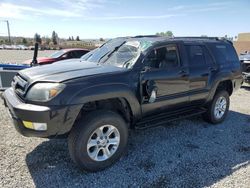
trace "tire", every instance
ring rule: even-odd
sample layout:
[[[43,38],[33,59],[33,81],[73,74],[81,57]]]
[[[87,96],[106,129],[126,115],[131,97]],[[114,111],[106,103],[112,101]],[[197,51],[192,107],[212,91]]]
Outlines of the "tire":
[[[71,132],[68,138],[68,142],[69,152],[71,158],[77,165],[80,169],[85,171],[94,172],[102,170],[110,166],[117,161],[123,154],[125,150],[127,145],[128,133],[128,127],[123,118],[119,115],[113,112],[109,111],[103,111],[101,110],[99,111],[92,112],[78,122]],[[112,134],[108,134],[109,130],[114,132]],[[110,142],[114,143],[117,142],[113,146]],[[105,134],[108,139],[105,139]],[[103,134],[103,140],[101,138]]]
[[[218,91],[215,95],[213,99],[209,105],[208,108],[207,112],[203,114],[203,118],[208,122],[213,124],[217,124],[223,122],[227,115],[229,108],[230,102],[229,95],[227,91],[221,90],[223,91]],[[216,116],[216,103],[220,100],[221,102],[223,98],[224,99],[226,103],[225,105],[221,105],[225,107],[223,109],[225,110],[223,114],[222,113],[218,113],[221,115]],[[222,109],[221,107],[220,109]]]

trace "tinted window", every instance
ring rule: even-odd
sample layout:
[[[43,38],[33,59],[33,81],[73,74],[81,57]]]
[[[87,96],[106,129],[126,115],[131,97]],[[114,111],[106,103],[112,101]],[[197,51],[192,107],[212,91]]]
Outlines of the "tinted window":
[[[210,49],[214,56],[217,62],[221,63],[219,64],[224,64],[230,62],[238,62],[238,57],[232,45],[228,44],[208,44],[209,49]]]
[[[76,52],[76,58],[80,58],[81,57],[85,54],[87,53],[87,51],[79,50],[77,51]]]
[[[163,69],[169,69],[180,66],[179,65],[179,62],[178,49],[176,45],[168,45],[165,47],[159,48],[152,51],[151,51],[146,60],[146,62],[149,62],[151,67]]]
[[[192,66],[201,66],[206,64],[205,58],[204,55],[202,46],[196,45],[189,45],[191,46],[186,46],[187,51],[189,59],[189,65]]]
[[[206,47],[203,47],[203,51],[205,56],[206,63],[212,65],[210,64],[214,64],[214,61],[211,55]]]

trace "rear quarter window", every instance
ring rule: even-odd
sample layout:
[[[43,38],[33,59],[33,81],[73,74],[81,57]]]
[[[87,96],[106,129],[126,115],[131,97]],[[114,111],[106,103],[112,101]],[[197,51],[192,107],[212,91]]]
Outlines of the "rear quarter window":
[[[240,62],[239,61],[237,54],[234,48],[231,44],[227,44],[219,43],[217,44],[207,44],[208,47],[211,51],[216,60],[219,64],[236,63]]]

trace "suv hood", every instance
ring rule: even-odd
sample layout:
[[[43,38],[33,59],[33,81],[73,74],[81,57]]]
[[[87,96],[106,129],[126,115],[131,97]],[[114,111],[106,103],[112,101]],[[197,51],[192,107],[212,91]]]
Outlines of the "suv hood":
[[[48,65],[44,65],[25,69],[19,72],[19,74],[30,82],[41,81],[61,82],[64,81],[80,77],[90,76],[100,74],[104,74],[114,72],[122,72],[128,70],[126,69],[108,65],[99,65],[99,64],[86,61],[83,61],[79,59],[73,59],[75,60],[60,61],[53,64]]]

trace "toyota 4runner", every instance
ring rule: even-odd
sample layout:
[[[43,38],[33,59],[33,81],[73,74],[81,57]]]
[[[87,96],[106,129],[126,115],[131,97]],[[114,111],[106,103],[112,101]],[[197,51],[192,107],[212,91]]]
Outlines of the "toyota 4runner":
[[[153,36],[138,36],[132,37],[117,38],[109,41],[100,47],[89,53],[79,60],[71,60],[50,65],[40,66],[20,71],[13,79],[12,86],[3,93],[5,105],[9,108],[15,127],[19,133],[25,136],[44,137],[50,138],[57,137],[67,137],[70,156],[75,163],[82,169],[88,171],[96,171],[101,170],[111,165],[121,157],[126,147],[128,138],[128,129],[139,129],[161,125],[173,120],[201,114],[205,120],[213,124],[221,123],[226,117],[229,107],[229,98],[235,90],[239,89],[242,84],[242,77],[239,59],[231,42],[223,39],[191,37],[168,38]]]

